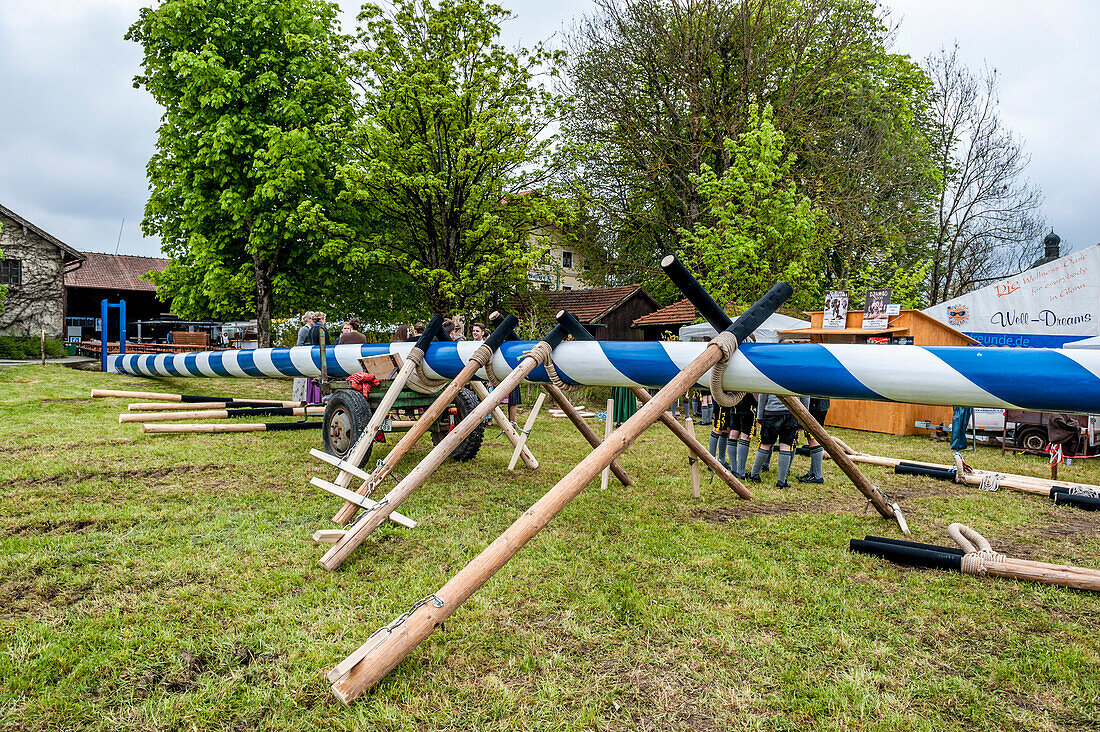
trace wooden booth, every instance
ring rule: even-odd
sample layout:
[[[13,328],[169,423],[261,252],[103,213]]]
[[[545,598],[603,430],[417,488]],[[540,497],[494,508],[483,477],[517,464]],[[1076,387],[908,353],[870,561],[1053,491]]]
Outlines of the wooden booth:
[[[896,344],[907,344],[925,346],[971,346],[979,343],[963,333],[916,310],[902,310],[899,315],[890,317],[886,328],[866,329],[862,327],[863,311],[852,310],[847,313],[845,328],[823,328],[823,311],[806,312],[811,321],[811,328],[778,331],[779,338],[829,344],[844,343],[877,343],[886,348]],[[914,426],[917,421],[926,421],[935,424],[949,423],[953,417],[951,407],[861,400],[832,399],[825,425],[899,435],[923,434],[929,431]]]

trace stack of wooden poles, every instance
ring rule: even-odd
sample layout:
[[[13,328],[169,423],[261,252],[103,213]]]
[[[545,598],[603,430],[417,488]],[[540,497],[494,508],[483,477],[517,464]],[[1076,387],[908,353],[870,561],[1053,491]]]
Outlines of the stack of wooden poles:
[[[288,431],[321,429],[321,420],[309,421],[309,417],[323,417],[325,406],[304,404],[300,402],[258,399],[244,399],[199,395],[93,389],[91,395],[96,398],[115,398],[148,400],[129,404],[127,413],[119,414],[119,423],[140,423],[143,433],[163,434],[168,433],[232,433],[266,431]],[[222,420],[246,417],[265,417],[269,416],[295,416],[303,419],[295,422],[255,422],[162,424],[168,422],[185,422],[189,420]]]

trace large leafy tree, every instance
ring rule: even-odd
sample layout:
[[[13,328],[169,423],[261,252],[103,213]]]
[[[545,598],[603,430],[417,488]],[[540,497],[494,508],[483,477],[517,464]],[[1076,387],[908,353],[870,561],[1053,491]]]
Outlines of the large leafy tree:
[[[337,33],[336,5],[318,0],[165,0],[157,8],[144,8],[126,36],[144,47],[143,72],[135,78],[135,86],[144,86],[164,108],[156,150],[147,167],[151,190],[142,227],[148,235],[158,235],[171,261],[163,273],[154,277],[159,291],[171,297],[174,311],[182,315],[227,317],[256,312],[262,345],[270,344],[270,319],[274,311],[324,303],[329,285],[341,274],[323,254],[325,246],[335,247],[351,229],[338,223],[336,171],[342,140],[350,120],[352,94],[345,67],[346,40]]]
[[[361,239],[347,247],[342,256],[362,266],[378,266],[406,274],[431,310],[442,312],[482,307],[488,300],[525,287],[527,268],[539,251],[529,241],[534,234],[565,222],[552,187],[554,172],[561,163],[555,156],[555,136],[547,131],[560,103],[539,77],[557,75],[562,56],[543,49],[508,51],[498,43],[499,22],[511,15],[500,6],[478,0],[398,0],[388,13],[370,4],[363,8],[359,47],[354,54],[354,77],[361,88],[360,122],[350,142],[354,157],[343,169],[349,200],[365,215]]]
[[[843,284],[872,259],[905,268],[923,257],[937,181],[929,150],[928,78],[915,63],[886,51],[890,32],[874,0],[597,0],[597,11],[580,22],[570,37],[569,86],[577,101],[566,125],[573,137],[590,144],[577,184],[588,190],[602,234],[597,241],[608,246],[607,269],[621,268],[629,279],[642,280],[663,253],[678,252],[705,277],[707,265],[700,253],[686,245],[679,233],[715,223],[695,180],[706,167],[720,178],[732,162],[725,140],[737,138],[749,121],[751,104],[768,105],[784,141],[784,153],[795,153],[790,179],[825,215],[818,240],[820,268],[812,287]]]

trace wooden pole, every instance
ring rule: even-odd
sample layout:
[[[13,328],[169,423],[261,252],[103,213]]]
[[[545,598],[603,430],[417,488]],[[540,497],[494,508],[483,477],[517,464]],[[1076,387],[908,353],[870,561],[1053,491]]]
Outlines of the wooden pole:
[[[386,455],[355,492],[360,495],[365,495],[381,483],[424,434],[429,431],[436,421],[450,405],[458,394],[474,377],[483,364],[476,358],[471,358],[451,382],[446,385],[433,402],[421,415],[417,422]],[[332,518],[332,522],[343,525],[350,521],[359,508],[349,500]],[[492,337],[486,344],[491,354],[514,328],[516,321],[513,315],[510,322],[506,321],[498,337]],[[351,473],[341,473],[341,477],[348,476],[343,483],[338,480],[337,484],[345,488],[352,478]],[[463,425],[474,418],[470,414],[458,424]],[[477,427],[479,420],[468,425],[470,432]],[[362,462],[362,455],[358,460],[344,459],[356,465]]]
[[[314,476],[310,479],[311,484],[357,505],[370,510],[377,508],[378,503],[364,496],[360,496],[347,489],[335,485]],[[387,518],[399,524],[408,528],[413,528],[417,525],[415,521],[393,510]]]
[[[134,412],[165,411],[177,411],[188,410],[192,411],[209,410],[221,410],[233,408],[301,407],[302,403],[297,401],[271,402],[241,401],[184,402],[137,402],[129,404],[127,409]]]
[[[530,355],[524,357],[519,363],[489,396],[489,400],[481,402],[476,409],[455,426],[439,444],[388,493],[377,509],[366,513],[349,529],[345,537],[325,554],[318,562],[327,570],[332,571],[339,567],[373,530],[384,521],[389,512],[395,509],[410,495],[429,478],[451,453],[481,422],[491,411],[493,406],[500,403],[523,379],[541,363],[541,356]],[[552,349],[564,338],[564,330],[557,325],[539,345],[544,344]]]
[[[543,385],[547,392],[593,448],[598,447],[601,443],[600,438],[589,424],[584,419],[573,403],[563,391],[556,386],[550,383]],[[617,461],[612,461],[609,468],[623,486],[629,486],[634,485],[635,481],[625,470],[621,468]],[[611,429],[605,427],[606,434],[610,434]]]
[[[852,460],[815,419],[797,397],[777,395],[780,400],[810,434],[814,437],[857,488],[872,504],[884,518],[897,518],[894,510],[887,503],[879,490],[861,473]]]
[[[610,437],[614,429],[614,412],[615,404],[613,399],[608,399],[606,404],[605,421],[605,429],[604,442]],[[606,490],[609,485],[611,462],[609,462],[607,467],[604,468],[601,474],[601,490]]]
[[[142,424],[142,433],[227,433],[265,431],[290,431],[314,429],[320,429],[322,425],[321,421],[311,422],[253,423],[175,424]]]
[[[41,365],[44,366],[46,365],[46,359],[45,336],[45,331],[43,328],[41,331]]]
[[[692,487],[692,497],[697,500],[701,497],[701,480],[699,464],[694,451],[689,448],[688,454]],[[692,417],[688,414],[685,418],[685,427],[690,434],[694,437],[694,425]]]
[[[300,406],[300,402],[292,401],[269,400],[249,398],[239,399],[210,396],[148,392],[111,390],[101,389],[91,389],[92,398],[117,398],[157,400],[175,402],[221,402],[225,403],[244,402],[281,406]]]
[[[520,436],[499,405],[493,407],[492,416],[494,421],[514,448],[520,444]],[[539,468],[539,463],[524,442],[521,452],[521,458],[529,468],[535,469]],[[488,399],[489,391],[483,383],[475,380],[470,382],[470,386],[478,396],[481,401]]]
[[[742,499],[750,500],[754,497],[749,489],[728,470],[716,457],[711,455],[707,450],[695,437],[694,433],[690,432],[669,413],[661,415],[661,422],[681,440],[694,454],[697,459],[702,461],[705,465],[717,475]],[[651,398],[647,390],[641,387],[631,387],[632,393],[645,405]]]
[[[195,419],[225,419],[249,416],[303,416],[307,414],[311,416],[323,416],[325,408],[321,407],[302,408],[298,407],[277,407],[273,408],[245,409],[182,411],[125,413],[119,415],[119,423],[136,423],[178,421],[185,421]]]
[[[544,391],[540,391],[532,410],[524,426],[520,440],[520,444],[516,446],[508,466],[508,471],[513,471],[533,428],[538,414],[545,399],[546,394]]]
[[[621,427],[587,456],[472,561],[432,596],[432,601],[420,604],[401,620],[376,634],[329,673],[333,693],[346,705],[378,682],[492,576],[598,475],[606,465],[623,453],[633,441],[658,419],[684,391],[722,358],[722,349],[717,345],[709,345],[697,359],[689,364]]]

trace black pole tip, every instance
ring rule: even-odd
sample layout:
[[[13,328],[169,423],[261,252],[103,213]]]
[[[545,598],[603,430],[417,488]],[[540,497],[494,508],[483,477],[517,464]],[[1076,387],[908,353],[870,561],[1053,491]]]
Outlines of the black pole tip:
[[[666,256],[661,260],[660,265],[662,268],[666,268],[672,264],[676,260],[675,256],[670,254]]]

